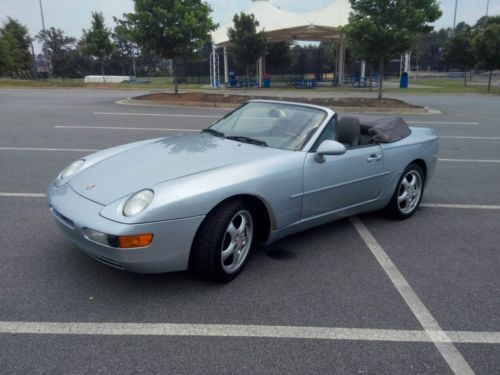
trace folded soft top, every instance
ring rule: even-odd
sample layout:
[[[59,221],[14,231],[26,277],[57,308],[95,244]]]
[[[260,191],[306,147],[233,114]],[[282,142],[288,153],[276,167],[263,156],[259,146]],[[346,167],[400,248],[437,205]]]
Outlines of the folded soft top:
[[[356,116],[359,120],[361,129],[361,134],[370,135],[375,142],[384,143],[389,143],[398,141],[407,137],[411,134],[411,130],[405,120],[399,116],[380,116],[358,115]],[[354,117],[350,115],[345,116]]]

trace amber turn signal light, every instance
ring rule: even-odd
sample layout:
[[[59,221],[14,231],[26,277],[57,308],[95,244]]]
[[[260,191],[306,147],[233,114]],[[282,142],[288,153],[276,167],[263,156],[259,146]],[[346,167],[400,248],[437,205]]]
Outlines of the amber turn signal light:
[[[126,236],[117,236],[118,242],[118,247],[127,249],[130,248],[136,248],[149,246],[152,242],[153,238],[153,234],[149,233],[150,234],[145,234]]]

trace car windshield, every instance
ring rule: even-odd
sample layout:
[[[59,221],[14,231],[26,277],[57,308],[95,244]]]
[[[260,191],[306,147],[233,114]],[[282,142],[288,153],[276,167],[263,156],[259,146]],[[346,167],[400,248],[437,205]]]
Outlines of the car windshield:
[[[304,106],[278,103],[250,102],[221,119],[212,125],[208,131],[214,134],[238,141],[288,150],[301,150],[321,124],[328,114],[323,110]]]

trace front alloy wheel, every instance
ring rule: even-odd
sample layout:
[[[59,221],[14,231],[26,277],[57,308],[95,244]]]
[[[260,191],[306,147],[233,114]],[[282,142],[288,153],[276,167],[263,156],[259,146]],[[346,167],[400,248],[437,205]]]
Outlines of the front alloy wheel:
[[[243,201],[233,200],[222,204],[210,212],[201,225],[194,239],[191,251],[190,266],[199,273],[212,280],[220,282],[227,282],[233,279],[241,272],[245,265],[252,247],[255,232],[254,223],[254,218],[251,211]]]
[[[252,244],[253,232],[253,221],[252,216],[248,210],[239,210],[230,221],[227,227],[222,244],[221,259],[222,267],[226,273],[230,274],[238,271],[238,270],[245,261],[247,257]]]

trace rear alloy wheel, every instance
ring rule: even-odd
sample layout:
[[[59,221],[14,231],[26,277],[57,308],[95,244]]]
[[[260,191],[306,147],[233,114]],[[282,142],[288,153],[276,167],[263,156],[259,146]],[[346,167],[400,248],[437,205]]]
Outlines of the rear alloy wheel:
[[[213,210],[205,219],[198,232],[193,243],[191,258],[191,266],[199,273],[215,281],[222,282],[227,282],[235,278],[245,266],[253,243],[255,229],[253,215],[242,201],[230,201]]]
[[[395,192],[387,208],[390,215],[397,219],[406,219],[413,215],[417,209],[422,199],[424,188],[424,176],[421,168],[416,164],[410,164],[403,173],[399,181]]]

